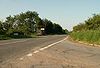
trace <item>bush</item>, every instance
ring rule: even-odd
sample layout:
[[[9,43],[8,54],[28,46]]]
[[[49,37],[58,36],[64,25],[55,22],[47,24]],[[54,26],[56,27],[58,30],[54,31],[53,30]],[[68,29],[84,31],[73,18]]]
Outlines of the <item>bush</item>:
[[[9,37],[8,37],[5,35],[0,35],[0,40],[6,40],[11,38]]]

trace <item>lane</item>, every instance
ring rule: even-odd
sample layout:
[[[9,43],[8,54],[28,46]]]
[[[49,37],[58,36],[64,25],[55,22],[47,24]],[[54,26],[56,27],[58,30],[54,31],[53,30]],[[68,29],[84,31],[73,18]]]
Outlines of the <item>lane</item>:
[[[66,40],[65,40],[61,42],[57,44],[56,44],[53,46],[39,52],[34,54],[32,51],[31,54],[33,55],[29,56],[23,56],[23,59],[20,60],[19,58],[15,61],[9,62],[13,65],[10,65],[14,68],[100,68],[100,48],[96,47],[88,46],[82,44],[74,43],[70,41]],[[9,65],[8,63],[4,68],[8,67]]]
[[[19,57],[26,54],[27,53],[31,51],[34,51],[35,49],[43,47],[48,45],[52,43],[60,40],[66,37],[65,35],[55,35],[53,36],[45,36],[37,38],[23,39],[19,40],[15,40],[1,41],[0,44],[0,63],[2,63],[9,60],[13,59],[17,57]]]

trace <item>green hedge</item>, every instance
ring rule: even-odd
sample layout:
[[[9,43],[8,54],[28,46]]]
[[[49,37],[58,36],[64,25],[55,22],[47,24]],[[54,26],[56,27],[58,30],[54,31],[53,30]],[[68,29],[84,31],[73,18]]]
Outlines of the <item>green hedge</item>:
[[[98,30],[89,30],[87,31],[82,31],[76,32],[72,32],[70,35],[74,40],[83,41],[95,44],[100,44],[100,31]]]
[[[5,35],[0,35],[0,40],[6,40],[11,38]]]

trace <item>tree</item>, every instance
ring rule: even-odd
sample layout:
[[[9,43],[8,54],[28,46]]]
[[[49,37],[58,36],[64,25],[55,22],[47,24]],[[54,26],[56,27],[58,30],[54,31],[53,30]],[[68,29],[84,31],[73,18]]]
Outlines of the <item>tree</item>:
[[[14,32],[20,32],[25,34],[26,35],[36,32],[34,31],[35,29],[35,24],[38,24],[40,21],[40,17],[39,17],[37,12],[33,11],[34,12],[30,11],[26,11],[28,12],[18,14],[13,16],[14,17],[10,16],[8,18],[7,16],[6,21],[10,26],[8,31],[7,34],[10,34]]]
[[[2,22],[0,20],[0,34],[2,34],[3,30],[2,26]]]
[[[28,31],[31,33],[34,33],[35,27],[34,25],[38,23],[39,23],[40,19],[37,13],[38,12],[32,11],[34,12],[30,11],[25,12],[27,13],[22,13],[19,15],[18,15],[17,19],[21,21],[21,23],[27,26],[28,27]]]
[[[81,23],[76,26],[73,27],[73,31],[81,31],[85,30],[83,31],[90,30],[100,30],[100,14],[94,14],[93,17],[91,17],[84,22],[86,23]]]
[[[98,14],[94,14],[92,18],[90,18],[87,20],[85,22],[86,25],[88,30],[92,30],[90,29],[96,30],[100,30],[100,15]]]
[[[44,33],[45,31],[45,34],[62,34],[64,31],[60,25],[58,24],[56,24],[51,21],[47,19],[42,19],[40,18],[38,13],[34,11],[29,11],[25,12],[23,14],[23,12],[19,14],[11,16],[11,15],[7,17],[6,18],[5,22],[0,22],[0,34],[4,34],[9,36],[12,35],[14,34],[12,33],[17,33],[17,31],[20,35],[22,33],[24,35],[32,35],[30,34],[34,33],[38,32],[38,29],[41,33],[41,28],[45,28],[46,29],[42,32]]]
[[[63,32],[63,31],[62,27],[58,24],[55,24],[54,22],[53,27],[54,34],[62,34]]]
[[[53,24],[50,20],[44,19],[43,21],[45,25],[45,33],[48,34],[53,34]]]
[[[86,30],[86,25],[83,23],[82,23],[78,24],[78,25],[73,27],[73,31],[79,31]]]
[[[69,31],[67,29],[63,29],[63,34],[69,34]]]

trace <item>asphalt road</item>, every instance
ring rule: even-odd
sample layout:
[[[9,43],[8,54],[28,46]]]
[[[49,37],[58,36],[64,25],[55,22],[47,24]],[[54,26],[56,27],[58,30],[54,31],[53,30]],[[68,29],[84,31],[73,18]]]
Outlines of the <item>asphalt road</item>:
[[[35,53],[33,52],[35,51],[31,51],[28,53],[33,55],[24,55],[19,58],[16,59],[8,63],[1,67],[2,68],[100,68],[100,48],[98,47],[89,46],[82,44],[75,43],[70,41],[66,39],[67,40],[60,41],[62,42],[57,43],[50,47],[38,52],[39,53]],[[25,50],[26,52],[31,49],[35,50],[34,49],[36,48],[36,50],[38,50],[37,46],[42,47],[46,47],[50,44],[58,41],[66,37],[67,36],[60,35],[62,36],[49,36],[41,38],[34,39],[34,41],[34,42],[32,42],[33,39],[27,39],[27,43],[25,39],[25,42],[19,42],[21,43],[17,42],[16,45],[17,46],[13,45],[12,46],[12,47],[16,46],[14,47],[19,47],[17,53],[15,49],[14,50],[12,50],[14,53],[21,55],[24,50],[24,46],[25,46],[26,47]],[[36,43],[36,46],[32,45],[28,45],[31,44],[33,44],[34,43],[34,44]],[[20,50],[20,46],[23,46],[21,49]],[[28,47],[26,46],[30,46],[30,48],[26,48]],[[3,45],[1,45],[2,48],[2,46],[6,47]],[[9,45],[9,49],[10,47],[11,45]],[[37,40],[39,42],[36,42]],[[1,48],[0,50],[2,51]],[[14,55],[13,52],[12,54]],[[6,53],[5,55],[7,56]],[[40,43],[39,41],[40,39]],[[15,52],[13,51],[15,50]],[[20,51],[21,53],[19,53]],[[1,56],[1,52],[0,54]],[[19,44],[21,45],[18,45]],[[21,51],[22,49],[22,52]],[[9,53],[10,55],[10,52]]]
[[[57,36],[59,35],[55,35],[53,36],[42,36],[38,38],[23,39],[18,39],[10,40],[0,41],[0,63],[2,63],[13,59],[21,56],[24,55],[29,52],[35,50],[35,49],[40,47],[40,48],[52,43],[53,43],[62,39],[66,36],[62,35]]]

